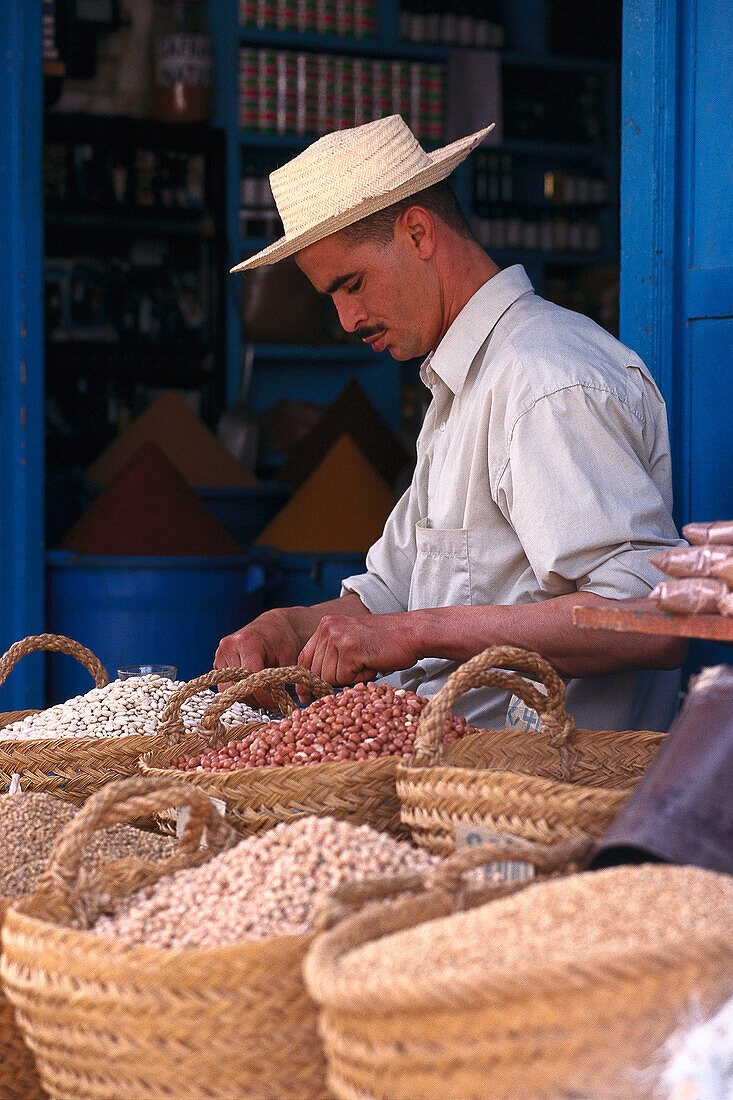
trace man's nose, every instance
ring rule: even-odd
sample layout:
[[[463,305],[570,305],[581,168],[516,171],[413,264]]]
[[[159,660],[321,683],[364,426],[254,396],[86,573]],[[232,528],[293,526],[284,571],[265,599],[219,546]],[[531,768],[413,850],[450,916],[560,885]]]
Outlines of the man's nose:
[[[358,325],[365,324],[368,318],[366,310],[356,302],[351,301],[347,298],[342,298],[335,303],[341,326],[347,332],[354,332]]]

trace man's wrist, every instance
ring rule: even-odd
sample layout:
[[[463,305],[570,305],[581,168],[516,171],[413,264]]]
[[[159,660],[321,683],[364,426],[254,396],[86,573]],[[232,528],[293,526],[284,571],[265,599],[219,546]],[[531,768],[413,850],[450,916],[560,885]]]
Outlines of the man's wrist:
[[[435,613],[437,609],[427,608],[402,613],[405,631],[410,649],[416,656],[416,661],[426,657],[439,655],[434,650],[440,646],[441,639],[438,634],[439,625]]]
[[[497,632],[493,627],[494,607],[456,606],[428,608],[406,613],[406,626],[411,645],[420,658],[427,657],[465,661],[491,644],[497,644],[499,640]]]

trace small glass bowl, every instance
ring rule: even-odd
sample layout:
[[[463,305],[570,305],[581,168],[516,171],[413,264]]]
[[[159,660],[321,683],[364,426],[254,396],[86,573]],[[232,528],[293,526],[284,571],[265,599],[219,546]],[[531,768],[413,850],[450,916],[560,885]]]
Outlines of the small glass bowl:
[[[135,677],[147,675],[155,675],[175,681],[177,674],[177,670],[176,666],[153,664],[142,664],[118,668],[117,673],[118,680],[126,680]]]

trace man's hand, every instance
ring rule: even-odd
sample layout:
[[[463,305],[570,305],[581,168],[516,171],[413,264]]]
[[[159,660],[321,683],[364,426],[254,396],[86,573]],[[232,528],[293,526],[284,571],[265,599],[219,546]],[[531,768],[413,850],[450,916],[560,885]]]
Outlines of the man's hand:
[[[297,616],[291,613],[298,609],[273,609],[262,614],[241,629],[221,640],[215,654],[214,668],[232,668],[243,667],[257,672],[266,667],[278,667],[296,664],[302,641],[296,625]]]
[[[248,668],[254,672],[267,668],[291,666],[299,663],[299,654],[324,615],[336,613],[350,616],[372,618],[357,595],[351,593],[319,605],[270,609],[239,630],[221,640],[215,654],[214,668]],[[301,702],[308,702],[306,689],[296,689]],[[261,706],[267,706],[270,702],[257,699]],[[223,690],[229,685],[221,683],[219,690]]]
[[[247,668],[254,672],[271,667],[281,667],[297,664],[303,636],[297,630],[297,609],[274,609],[264,613],[244,627],[221,640],[215,654],[214,668]],[[273,702],[264,695],[258,696],[253,701],[260,706],[268,707]],[[222,682],[218,689],[222,691],[231,685]]]
[[[408,626],[409,616],[404,613],[352,616],[332,614],[324,616],[312,636],[299,654],[298,663],[334,685],[346,685],[371,679],[379,672],[391,672],[411,667],[422,655],[417,650]]]

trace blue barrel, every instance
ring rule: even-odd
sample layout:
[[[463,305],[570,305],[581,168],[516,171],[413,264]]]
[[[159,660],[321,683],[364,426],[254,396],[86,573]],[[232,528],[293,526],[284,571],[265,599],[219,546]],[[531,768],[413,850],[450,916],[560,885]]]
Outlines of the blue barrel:
[[[253,619],[264,610],[268,586],[272,581],[272,567],[261,556],[189,557],[120,557],[84,556],[65,551],[50,551],[47,555],[47,631],[70,636],[94,651],[114,679],[118,667],[143,663],[176,665],[179,679],[188,680],[210,669],[218,641]],[[54,654],[47,663],[47,706],[88,691],[93,685],[88,673],[72,659]]]
[[[272,551],[281,571],[280,585],[275,592],[280,606],[312,605],[339,597],[342,578],[365,572],[365,554],[353,553],[295,553]]]

